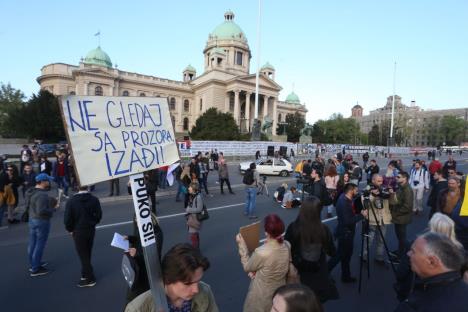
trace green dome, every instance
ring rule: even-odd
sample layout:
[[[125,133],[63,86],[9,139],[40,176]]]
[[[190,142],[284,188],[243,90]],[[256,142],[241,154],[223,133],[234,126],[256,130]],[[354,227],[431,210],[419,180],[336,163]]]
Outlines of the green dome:
[[[272,65],[268,62],[264,64],[261,68],[261,70],[267,70],[265,69],[275,70],[274,66]]]
[[[231,11],[227,11],[225,14],[225,21],[214,29],[210,36],[215,37],[218,39],[240,39],[246,41],[245,35],[241,28],[235,23],[233,21],[234,17],[234,13]]]
[[[191,71],[196,72],[196,69],[192,66],[190,64],[183,70],[186,71]]]
[[[293,104],[301,104],[300,101],[299,97],[293,92],[291,92],[287,97],[285,102]]]
[[[112,63],[110,58],[107,53],[106,53],[98,46],[97,48],[90,51],[86,56],[84,60],[84,63],[88,64],[101,66],[108,67],[112,67]]]

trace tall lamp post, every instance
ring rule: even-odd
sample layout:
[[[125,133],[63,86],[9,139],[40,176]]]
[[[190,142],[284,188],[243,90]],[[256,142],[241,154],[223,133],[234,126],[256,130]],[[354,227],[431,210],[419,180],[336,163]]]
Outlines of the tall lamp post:
[[[252,132],[251,141],[260,141],[260,121],[258,118],[258,110],[259,104],[258,106],[259,94],[259,83],[260,61],[260,45],[261,39],[260,41],[261,17],[261,0],[258,0],[258,8],[257,31],[257,55],[256,59],[257,63],[256,80],[255,99],[254,112],[254,120],[252,128]]]
[[[394,144],[393,132],[394,128],[394,121],[395,101],[395,91],[396,71],[396,65],[397,63],[395,61],[394,65],[393,84],[393,91],[392,104],[391,117],[390,134],[389,139],[387,143],[388,147],[388,152],[390,155],[390,146],[393,146]]]

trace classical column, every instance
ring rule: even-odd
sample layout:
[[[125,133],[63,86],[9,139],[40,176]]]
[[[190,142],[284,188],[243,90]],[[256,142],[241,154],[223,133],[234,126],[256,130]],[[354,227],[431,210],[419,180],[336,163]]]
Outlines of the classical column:
[[[278,125],[277,106],[277,98],[275,97],[273,97],[273,124],[272,135],[275,136],[276,136],[276,130]]]
[[[225,95],[225,99],[224,112],[226,113],[230,111],[229,109],[230,107],[230,92],[227,92]]]
[[[245,113],[246,123],[247,132],[250,132],[250,124],[251,126],[250,117],[250,101],[251,93],[247,92],[246,95]]]
[[[268,99],[269,97],[265,95],[263,97],[263,117],[265,118],[268,114]]]
[[[114,89],[113,86],[109,86],[109,96],[114,96],[113,91],[114,93]]]
[[[239,99],[239,95],[240,91],[239,90],[235,90],[234,92],[235,96],[234,107],[234,118],[237,124],[239,125],[239,116],[240,108]]]
[[[182,133],[183,129],[183,116],[182,118],[183,110],[183,101],[181,96],[177,97],[175,97],[176,101],[176,107],[178,118],[176,118],[176,125],[178,125],[179,125]],[[170,99],[172,97],[169,97],[169,101]],[[176,130],[178,127],[176,126]]]
[[[88,88],[89,82],[84,82],[84,94],[82,95],[88,95]]]

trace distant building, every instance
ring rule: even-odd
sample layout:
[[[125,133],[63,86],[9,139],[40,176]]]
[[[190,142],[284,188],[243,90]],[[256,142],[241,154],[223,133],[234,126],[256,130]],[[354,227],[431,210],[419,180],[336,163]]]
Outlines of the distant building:
[[[439,144],[440,138],[436,137],[434,132],[435,126],[443,116],[452,115],[467,120],[468,108],[433,110],[424,110],[417,106],[414,100],[409,106],[402,103],[400,96],[395,95],[394,129],[394,133],[399,129],[404,129],[407,134],[405,138],[405,145],[412,146],[430,146]],[[374,125],[382,126],[385,123],[390,123],[391,116],[393,96],[388,96],[386,106],[370,111],[368,115],[363,115],[363,108],[359,105],[355,105],[351,110],[351,117],[355,119],[359,123],[362,133],[369,133]],[[389,133],[385,136],[389,137]]]
[[[99,47],[89,52],[78,66],[60,63],[44,65],[37,80],[41,87],[57,95],[67,95],[142,96],[168,97],[171,117],[176,133],[185,134],[191,129],[198,117],[208,109],[214,107],[223,112],[231,112],[242,132],[250,132],[254,117],[255,91],[255,73],[250,73],[251,52],[244,32],[234,21],[234,13],[229,11],[224,14],[225,21],[214,29],[209,35],[204,51],[204,72],[198,76],[196,69],[189,64],[182,72],[182,80],[178,81],[120,70],[113,66],[110,57]],[[282,87],[275,82],[275,68],[267,62],[261,69],[259,84],[259,110],[258,115],[260,120],[272,122],[271,135],[275,135],[278,124],[284,122],[287,114],[298,112],[305,117],[307,110],[294,92],[288,95],[285,101],[279,101],[279,93]]]

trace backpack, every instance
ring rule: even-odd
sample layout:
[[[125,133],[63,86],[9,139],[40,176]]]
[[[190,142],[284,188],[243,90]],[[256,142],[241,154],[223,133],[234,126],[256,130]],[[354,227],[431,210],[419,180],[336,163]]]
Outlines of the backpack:
[[[254,175],[252,170],[251,169],[247,169],[245,172],[243,179],[243,183],[247,185],[252,185],[254,182]]]

